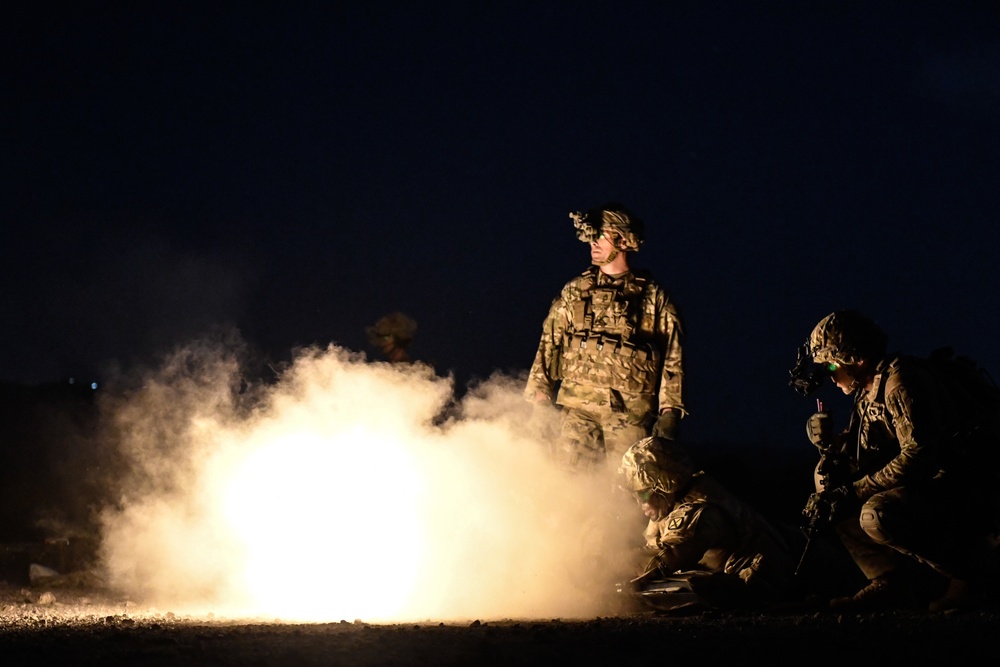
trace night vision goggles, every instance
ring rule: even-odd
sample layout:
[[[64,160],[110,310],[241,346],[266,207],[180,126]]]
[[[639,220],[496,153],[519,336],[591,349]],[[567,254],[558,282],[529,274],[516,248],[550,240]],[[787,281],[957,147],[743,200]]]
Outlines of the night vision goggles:
[[[576,229],[576,235],[579,240],[588,243],[593,243],[600,237],[603,224],[602,212],[599,210],[583,213],[577,212],[573,212],[569,214]]]
[[[801,396],[808,396],[815,392],[831,375],[832,371],[836,369],[836,364],[821,364],[816,362],[813,356],[809,341],[798,347],[796,363],[789,371],[789,385],[795,389]]]

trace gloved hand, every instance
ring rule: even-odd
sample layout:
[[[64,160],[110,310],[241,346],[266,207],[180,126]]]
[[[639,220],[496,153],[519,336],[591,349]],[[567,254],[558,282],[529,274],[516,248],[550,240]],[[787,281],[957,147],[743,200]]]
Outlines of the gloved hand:
[[[825,451],[833,441],[833,425],[829,413],[825,412],[817,412],[810,416],[807,422],[806,429],[807,437],[812,444],[822,451]]]
[[[662,412],[651,430],[651,435],[657,437],[672,441],[676,439],[680,420],[679,411],[669,408]]]
[[[852,485],[844,485],[810,495],[802,514],[809,520],[810,528],[815,529],[821,526],[834,523],[845,517],[858,508],[859,503]]]

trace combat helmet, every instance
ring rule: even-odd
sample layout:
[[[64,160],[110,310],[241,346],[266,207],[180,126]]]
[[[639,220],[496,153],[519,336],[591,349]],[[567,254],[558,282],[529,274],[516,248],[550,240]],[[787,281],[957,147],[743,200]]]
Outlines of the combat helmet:
[[[636,496],[642,496],[655,491],[672,498],[687,487],[690,481],[700,473],[693,460],[687,452],[673,441],[652,436],[641,439],[631,446],[624,454],[618,471],[620,488]]]
[[[366,332],[370,342],[374,345],[379,345],[386,338],[392,338],[399,346],[405,346],[413,340],[417,329],[417,322],[401,312],[392,312],[382,317],[373,325],[366,327]]]
[[[615,247],[621,251],[638,251],[639,247],[644,240],[644,223],[640,218],[620,204],[615,202],[611,202],[599,207],[583,212],[573,212],[568,215],[574,222],[577,238],[584,242],[590,243],[596,241],[604,230],[612,230],[619,240]]]
[[[889,336],[871,319],[854,310],[841,310],[830,314],[821,320],[810,334],[809,345],[814,361],[820,364],[854,365],[865,359],[877,359],[885,355]]]

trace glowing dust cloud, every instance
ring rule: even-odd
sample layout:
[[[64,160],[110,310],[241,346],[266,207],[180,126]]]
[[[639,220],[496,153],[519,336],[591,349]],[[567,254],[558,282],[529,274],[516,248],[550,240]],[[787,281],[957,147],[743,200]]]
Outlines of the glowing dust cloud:
[[[529,429],[540,422],[520,396],[523,381],[499,375],[470,389],[460,405],[454,405],[452,382],[425,366],[370,363],[362,356],[334,347],[304,351],[274,386],[263,388],[249,409],[237,398],[239,363],[216,349],[185,349],[144,381],[143,387],[114,406],[114,417],[130,467],[118,506],[104,512],[103,555],[112,583],[145,603],[195,613],[305,621],[362,620],[384,622],[432,619],[585,617],[604,612],[613,576],[591,556],[607,538],[611,480],[599,475],[570,476],[555,467],[547,453],[548,443]]]
[[[328,617],[391,617],[399,612],[407,597],[423,553],[422,528],[417,508],[420,477],[413,474],[415,466],[403,445],[384,439],[378,448],[384,456],[376,478],[362,473],[371,467],[371,434],[360,430],[327,440],[308,433],[274,441],[252,454],[230,480],[223,510],[247,554],[245,576],[247,592],[256,606],[282,617],[305,618]],[[407,558],[403,559],[385,545],[386,523],[384,519],[386,501],[394,504],[393,539],[407,545]],[[294,577],[310,579],[311,586],[287,586],[290,570]]]

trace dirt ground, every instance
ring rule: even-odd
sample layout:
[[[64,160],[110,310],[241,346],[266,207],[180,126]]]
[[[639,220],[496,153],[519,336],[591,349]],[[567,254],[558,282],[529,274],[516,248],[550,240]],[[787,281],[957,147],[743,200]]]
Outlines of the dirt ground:
[[[1000,613],[996,608],[971,612],[934,614],[915,612],[840,614],[807,608],[766,613],[709,611],[666,614],[643,610],[584,620],[546,619],[473,619],[460,623],[373,624],[349,619],[317,624],[251,623],[206,617],[187,617],[167,611],[146,609],[81,580],[39,585],[28,580],[29,563],[42,563],[60,572],[74,572],[76,560],[88,561],[92,549],[69,542],[32,544],[0,542],[0,667],[47,664],[121,666],[231,665],[235,666],[368,665],[478,665],[572,665],[667,665],[679,660],[706,666],[755,662],[821,665],[848,662],[852,664],[961,664],[993,654]],[[742,493],[741,481],[761,478],[737,466],[717,465],[727,481]],[[762,505],[766,508],[798,508],[806,492],[795,489]],[[28,514],[13,505],[1,509],[19,516]],[[53,486],[38,482],[29,488],[49,489]]]
[[[354,620],[315,624],[250,623],[210,618],[186,618],[168,612],[145,610],[125,600],[80,587],[15,586],[0,583],[0,661],[5,665],[71,664],[76,665],[238,665],[242,666],[333,665],[633,665],[697,659],[701,665],[730,661],[779,661],[785,664],[830,664],[848,659],[855,664],[898,664],[912,660],[916,664],[961,664],[992,652],[1000,617],[998,609],[932,614],[920,612],[845,614],[802,609],[765,613],[740,613],[711,610],[671,614],[639,610],[617,616],[580,620],[545,619],[377,625]]]

